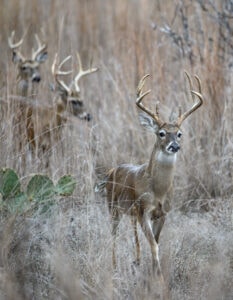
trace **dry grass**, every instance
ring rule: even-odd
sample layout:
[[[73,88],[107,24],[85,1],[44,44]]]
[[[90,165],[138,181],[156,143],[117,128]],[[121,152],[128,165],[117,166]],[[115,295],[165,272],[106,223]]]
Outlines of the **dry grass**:
[[[170,299],[231,299],[233,292],[231,284],[233,267],[232,236],[233,217],[232,206],[233,151],[232,118],[233,113],[232,94],[233,78],[232,65],[233,29],[230,22],[232,1],[163,1],[141,0],[118,1],[90,0],[86,1],[76,0],[60,1],[10,0],[3,3],[0,12],[0,109],[0,167],[13,167],[20,175],[23,183],[28,181],[31,174],[38,172],[47,173],[54,179],[66,173],[72,173],[78,182],[74,197],[68,200],[60,199],[49,216],[45,215],[1,217],[0,246],[0,299],[158,299],[161,287],[150,276],[150,251],[144,236],[140,233],[142,248],[142,265],[135,270],[132,265],[134,258],[134,248],[132,230],[129,220],[125,217],[120,224],[117,249],[118,267],[116,271],[111,270],[111,238],[109,217],[104,198],[94,194],[93,187],[96,181],[103,176],[104,171],[121,162],[141,163],[149,159],[154,137],[146,134],[139,125],[135,103],[135,88],[139,78],[147,72],[152,75],[148,84],[152,89],[149,105],[153,107],[155,100],[161,101],[161,113],[168,119],[171,109],[180,104],[185,107],[191,104],[185,95],[184,70],[197,75],[202,79],[205,105],[184,123],[184,140],[178,163],[174,185],[175,191],[173,207],[167,218],[161,237],[160,254],[165,281]],[[7,44],[7,37],[14,28],[18,37],[28,29],[24,51],[30,53],[34,33],[42,31],[43,38],[48,42],[49,58],[41,67],[43,79],[38,88],[37,103],[42,106],[53,105],[54,94],[49,88],[52,78],[50,68],[56,51],[62,57],[79,52],[86,66],[93,57],[94,64],[101,70],[81,83],[82,94],[88,111],[94,116],[90,124],[72,118],[63,130],[63,137],[45,156],[32,159],[26,145],[22,154],[17,151],[18,140],[15,136],[14,117],[19,105],[15,84],[16,73]],[[44,168],[47,154],[50,161],[50,168]],[[26,163],[21,163],[26,156]]]

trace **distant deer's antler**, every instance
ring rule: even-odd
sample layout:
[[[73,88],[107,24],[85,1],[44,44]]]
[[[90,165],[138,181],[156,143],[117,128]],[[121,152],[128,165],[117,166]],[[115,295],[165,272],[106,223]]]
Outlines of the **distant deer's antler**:
[[[193,90],[193,87],[192,82],[190,76],[186,71],[185,73],[186,75],[189,83],[191,95],[194,102],[195,100],[195,94],[198,98],[198,100],[189,110],[182,114],[181,110],[181,106],[179,109],[179,114],[178,118],[176,122],[177,126],[180,127],[183,121],[196,110],[203,104],[203,97],[201,89],[201,82],[198,76],[196,75],[194,76],[197,82],[198,86],[198,92]]]
[[[78,92],[80,92],[80,88],[78,84],[79,80],[84,76],[97,71],[99,69],[97,68],[92,68],[90,67],[89,69],[85,70],[83,70],[83,68],[79,53],[77,53],[77,58],[79,66],[79,71],[77,75],[75,77],[73,82],[76,90]]]
[[[35,33],[35,38],[37,42],[38,48],[36,50],[32,49],[32,60],[36,60],[36,57],[41,53],[47,48],[47,44],[42,44],[40,40],[38,35],[36,34]]]
[[[136,104],[141,110],[145,112],[149,115],[155,120],[159,127],[163,127],[161,126],[165,123],[160,119],[159,114],[158,103],[156,103],[156,111],[155,113],[143,105],[141,102],[144,97],[152,91],[150,90],[149,90],[143,93],[142,90],[144,86],[146,78],[150,76],[151,75],[147,74],[143,76],[139,82],[137,89],[137,97]]]
[[[24,40],[24,36],[26,35],[23,35],[23,36],[18,42],[14,43],[15,31],[12,31],[10,36],[8,38],[8,42],[9,46],[13,51],[17,52],[17,55],[23,60],[25,60],[24,56],[18,51],[20,50],[15,50],[21,46]]]
[[[57,52],[55,55],[54,61],[52,65],[52,73],[55,79],[59,86],[60,86],[69,94],[71,93],[71,89],[68,87],[64,81],[58,78],[58,76],[68,75],[72,73],[72,69],[71,71],[62,71],[61,69],[64,64],[71,58],[71,56],[67,56],[57,67]]]

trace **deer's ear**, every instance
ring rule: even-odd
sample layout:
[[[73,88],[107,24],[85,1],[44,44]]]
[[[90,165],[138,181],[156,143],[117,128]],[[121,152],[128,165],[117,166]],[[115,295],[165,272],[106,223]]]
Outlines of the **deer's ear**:
[[[140,124],[148,130],[152,132],[154,132],[158,129],[158,125],[153,118],[148,115],[144,113],[140,113],[139,116],[139,118]]]
[[[12,54],[12,60],[14,64],[15,62],[15,64],[23,61],[22,58],[22,57],[17,51],[13,51]]]
[[[40,53],[36,56],[35,60],[40,63],[43,63],[46,59],[47,61],[48,56],[48,52],[46,51]]]

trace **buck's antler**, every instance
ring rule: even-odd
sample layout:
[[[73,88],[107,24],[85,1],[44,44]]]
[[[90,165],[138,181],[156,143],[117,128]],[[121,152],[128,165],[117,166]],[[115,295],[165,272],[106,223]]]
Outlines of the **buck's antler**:
[[[38,35],[36,34],[35,33],[35,38],[37,42],[38,48],[36,50],[32,49],[32,60],[36,60],[37,56],[43,52],[47,47],[47,44],[42,44],[40,40]]]
[[[52,73],[55,79],[59,86],[60,86],[69,94],[71,93],[71,89],[68,87],[64,81],[58,78],[58,76],[67,75],[71,74],[72,73],[72,69],[71,71],[62,71],[61,69],[64,64],[71,58],[71,56],[67,56],[57,67],[57,52],[55,55],[54,61],[52,65]]]
[[[195,94],[198,98],[198,100],[189,110],[182,114],[181,110],[181,106],[179,109],[179,114],[178,118],[176,122],[177,126],[180,127],[183,121],[196,110],[203,104],[203,97],[201,89],[201,82],[198,76],[196,75],[194,76],[197,82],[198,86],[198,92],[193,90],[193,87],[192,82],[190,76],[186,71],[185,74],[187,77],[189,83],[191,95],[194,102],[195,100]]]
[[[152,91],[150,90],[149,90],[143,93],[142,91],[145,83],[146,78],[150,76],[151,75],[147,74],[143,76],[139,82],[137,89],[137,97],[136,104],[141,110],[145,112],[149,115],[155,120],[159,127],[163,127],[161,126],[165,123],[160,119],[159,114],[158,103],[156,103],[156,111],[155,113],[143,105],[141,102],[144,97]]]
[[[15,34],[15,31],[12,31],[10,36],[8,38],[8,42],[9,46],[11,49],[15,49],[19,47],[23,43],[24,37],[24,35],[19,42],[15,43],[13,42]]]
[[[78,84],[78,81],[84,76],[97,71],[99,69],[97,68],[90,68],[86,70],[83,70],[83,68],[79,53],[77,51],[77,58],[79,67],[79,71],[77,75],[75,77],[73,82],[76,90],[78,92],[80,92],[80,88]]]
[[[11,49],[16,52],[17,51],[17,55],[23,60],[25,60],[24,56],[19,52],[19,50],[15,50],[21,46],[24,40],[24,36],[26,35],[23,35],[23,36],[18,42],[14,43],[15,31],[12,31],[10,36],[8,38],[8,44]]]

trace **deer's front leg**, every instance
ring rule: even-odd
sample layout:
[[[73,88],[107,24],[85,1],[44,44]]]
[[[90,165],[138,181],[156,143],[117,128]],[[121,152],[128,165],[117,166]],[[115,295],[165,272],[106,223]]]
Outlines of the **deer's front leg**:
[[[166,213],[164,212],[163,207],[160,202],[157,207],[158,208],[153,209],[152,213],[151,211],[152,228],[154,236],[155,239],[157,243],[159,243],[159,239],[160,233],[164,224],[165,220]]]
[[[154,208],[153,204],[152,206],[153,200],[153,195],[150,193],[144,193],[140,198],[140,205],[139,222],[146,237],[150,245],[152,257],[152,263],[153,271],[156,271],[159,276],[162,276],[161,271],[161,269],[159,259],[159,251],[158,244],[156,241],[153,231],[153,224],[152,215]]]
[[[163,226],[165,221],[165,215],[153,221],[153,227],[152,225],[154,237],[157,243],[159,243],[159,237]]]
[[[171,187],[168,192],[165,198],[160,202],[159,201],[157,207],[153,210],[152,214],[153,226],[153,231],[155,239],[158,244],[159,240],[159,237],[165,221],[165,219],[167,212],[169,212],[171,208],[171,203],[173,196],[173,188]]]

